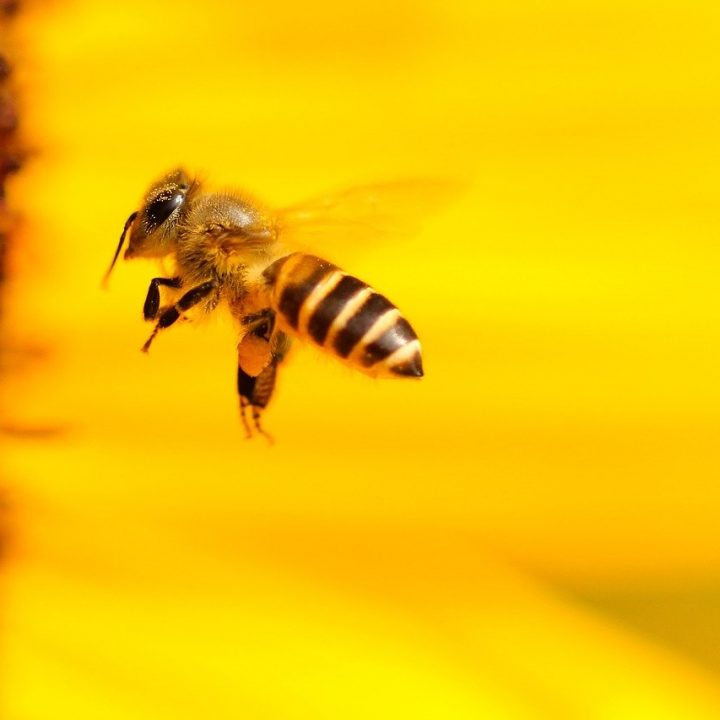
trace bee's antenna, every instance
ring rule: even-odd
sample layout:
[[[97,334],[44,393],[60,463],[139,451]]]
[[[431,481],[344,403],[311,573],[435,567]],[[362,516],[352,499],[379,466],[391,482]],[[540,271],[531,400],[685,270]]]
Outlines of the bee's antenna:
[[[132,213],[126,221],[121,235],[120,240],[109,268],[108,269],[103,278],[102,284],[103,288],[106,288],[108,284],[110,274],[118,258],[124,242],[127,233],[131,225],[139,213],[137,211]]]

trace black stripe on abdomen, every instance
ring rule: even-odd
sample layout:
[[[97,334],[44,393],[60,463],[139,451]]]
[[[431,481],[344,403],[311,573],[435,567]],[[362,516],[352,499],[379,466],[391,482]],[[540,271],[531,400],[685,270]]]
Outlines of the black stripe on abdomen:
[[[330,328],[350,300],[361,290],[365,288],[366,284],[354,277],[347,275],[342,277],[338,283],[318,304],[314,310],[308,322],[308,334],[321,346],[325,341]]]
[[[363,304],[337,333],[333,342],[334,348],[339,355],[344,358],[348,357],[353,349],[377,320],[387,311],[394,309],[394,305],[382,295],[375,293],[368,297]]]
[[[297,330],[300,311],[303,304],[314,289],[322,279],[336,268],[334,265],[310,256],[305,256],[300,262],[297,267],[292,269],[287,283],[282,291],[278,304],[278,309],[291,327]]]
[[[365,367],[369,367],[387,358],[400,348],[417,339],[417,336],[408,322],[400,316],[393,325],[386,330],[377,338],[366,346],[362,352],[360,359],[361,364]]]

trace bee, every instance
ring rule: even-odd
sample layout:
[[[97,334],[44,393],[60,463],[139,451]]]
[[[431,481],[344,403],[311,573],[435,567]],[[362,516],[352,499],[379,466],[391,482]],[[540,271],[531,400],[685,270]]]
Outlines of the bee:
[[[392,302],[359,279],[320,257],[286,247],[294,223],[310,216],[307,209],[277,214],[240,192],[209,192],[181,168],[166,175],[148,189],[140,208],[128,217],[104,282],[108,279],[127,239],[124,259],[155,258],[169,263],[173,270],[168,276],[151,278],[143,307],[144,321],[156,323],[142,350],[147,353],[157,335],[191,312],[211,313],[223,303],[241,327],[237,351],[237,387],[242,421],[249,438],[252,434],[246,413],[250,412],[255,429],[265,435],[260,419],[273,394],[279,369],[295,337],[305,339],[350,366],[372,377],[418,378],[423,376],[420,340],[411,326]],[[169,302],[161,303],[161,290],[171,294]]]

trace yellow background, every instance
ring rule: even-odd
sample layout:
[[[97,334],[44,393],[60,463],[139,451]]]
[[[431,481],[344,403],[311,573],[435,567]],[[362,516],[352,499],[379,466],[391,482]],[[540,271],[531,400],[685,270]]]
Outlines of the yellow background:
[[[2,578],[1,717],[17,720],[49,718],[720,718],[720,529],[718,223],[720,9],[715,3],[670,1],[346,2],[110,2],[76,0],[25,6],[12,31],[12,49],[30,159],[8,192],[17,223],[3,328],[8,343],[4,480],[10,543]],[[373,382],[306,347],[295,350],[265,421],[278,443],[245,442],[236,413],[233,327],[221,318],[201,328],[186,324],[160,336],[148,357],[137,351],[148,334],[139,312],[154,266],[141,262],[118,265],[108,294],[98,288],[123,223],[151,180],[181,162],[218,185],[244,187],[277,208],[334,189],[403,177],[461,177],[467,190],[425,222],[412,242],[337,249],[353,257],[350,270],[386,293],[405,311],[423,341],[426,376],[421,382]]]

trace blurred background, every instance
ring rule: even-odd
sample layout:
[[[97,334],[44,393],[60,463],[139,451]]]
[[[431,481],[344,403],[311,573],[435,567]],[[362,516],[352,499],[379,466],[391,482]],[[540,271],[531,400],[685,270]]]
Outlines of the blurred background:
[[[6,536],[1,578],[0,714],[10,720],[54,718],[716,718],[720,716],[720,417],[717,170],[720,153],[720,7],[710,2],[623,0],[326,2],[125,1],[24,2],[5,35],[28,159],[7,190],[14,224],[3,301],[3,490]],[[461,179],[465,190],[434,214],[415,206],[420,229],[410,241],[338,244],[334,256],[402,307],[423,341],[426,376],[419,383],[370,381],[308,347],[296,347],[264,422],[277,442],[246,441],[236,413],[234,329],[227,319],[174,328],[159,338],[148,357],[138,352],[148,333],[140,312],[154,264],[119,264],[107,293],[98,287],[123,225],[151,181],[181,163],[218,187],[243,187],[275,208],[360,184],[419,177]]]

